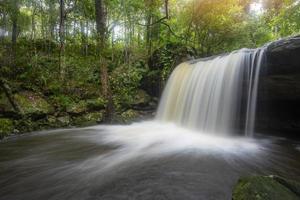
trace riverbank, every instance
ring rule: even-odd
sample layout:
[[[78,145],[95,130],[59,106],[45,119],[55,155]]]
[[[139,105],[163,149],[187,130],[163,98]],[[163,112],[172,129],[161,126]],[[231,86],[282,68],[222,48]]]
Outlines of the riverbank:
[[[0,99],[0,110],[2,111],[0,114],[0,139],[15,134],[20,134],[33,131],[67,127],[81,127],[99,124],[106,122],[104,117],[105,113],[106,102],[100,97],[100,98],[72,100],[69,96],[61,97],[45,96],[40,92],[36,92],[25,90],[18,92],[16,92],[9,97],[3,93]],[[109,123],[125,124],[131,122],[153,117],[157,103],[157,99],[151,97],[145,92],[140,89],[131,104],[114,112],[113,119]]]

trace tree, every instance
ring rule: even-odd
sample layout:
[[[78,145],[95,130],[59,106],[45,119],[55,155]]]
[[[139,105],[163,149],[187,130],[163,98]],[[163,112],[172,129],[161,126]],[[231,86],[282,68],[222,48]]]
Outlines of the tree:
[[[109,83],[108,66],[108,65],[106,57],[106,50],[108,47],[107,42],[108,44],[108,34],[106,20],[107,22],[107,14],[104,0],[95,0],[95,15],[96,19],[97,39],[97,49],[100,61],[99,63],[100,65],[100,76],[102,89],[102,93],[105,99],[107,100],[108,104],[106,110],[106,119],[107,121],[111,121],[112,117],[113,107],[112,96]]]
[[[60,71],[61,79],[63,79],[64,75],[65,65],[64,61],[65,43],[65,21],[66,17],[65,8],[65,0],[60,0],[60,18],[59,29],[60,47],[59,59]]]

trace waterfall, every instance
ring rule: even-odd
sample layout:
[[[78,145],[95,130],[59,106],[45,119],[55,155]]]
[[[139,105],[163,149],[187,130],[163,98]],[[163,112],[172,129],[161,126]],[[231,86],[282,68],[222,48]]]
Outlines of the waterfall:
[[[161,121],[166,122],[173,122],[181,126],[204,132],[213,133],[230,134],[239,128],[243,122],[242,128],[246,135],[250,136],[253,132],[255,123],[255,116],[257,93],[261,66],[264,60],[265,48],[252,50],[248,49],[242,49],[226,55],[222,55],[212,58],[204,59],[188,63],[183,63],[176,67],[169,79],[161,98],[156,118]]]

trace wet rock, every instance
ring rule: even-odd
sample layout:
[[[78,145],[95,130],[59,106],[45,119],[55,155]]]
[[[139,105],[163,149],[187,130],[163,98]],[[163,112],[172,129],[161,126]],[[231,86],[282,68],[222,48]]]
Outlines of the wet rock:
[[[283,135],[282,136],[300,137],[300,81],[300,36],[296,37],[288,38],[272,43],[268,48],[266,54],[267,60],[266,65],[262,68],[258,94],[257,105],[256,130],[262,133]]]
[[[300,199],[299,190],[300,192],[300,184],[294,181],[288,180],[280,177],[274,176],[253,176],[249,177],[240,178],[237,184],[234,189],[233,194],[233,200],[283,200],[281,199],[290,200],[296,200]]]

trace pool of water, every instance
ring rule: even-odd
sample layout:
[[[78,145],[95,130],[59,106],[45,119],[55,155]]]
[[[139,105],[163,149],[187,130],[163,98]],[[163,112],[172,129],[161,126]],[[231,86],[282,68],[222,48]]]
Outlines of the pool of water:
[[[181,200],[198,199],[231,199],[232,190],[239,177],[249,175],[267,175],[274,174],[300,181],[300,143],[283,138],[262,136],[258,134],[253,138],[234,137],[195,132],[183,129],[171,124],[161,124],[154,122],[144,122],[126,126],[97,126],[79,129],[65,129],[32,133],[0,142],[0,199],[6,200],[65,199],[102,199],[136,199],[140,200],[149,199],[176,199]]]

